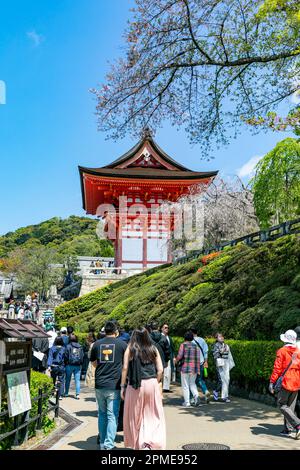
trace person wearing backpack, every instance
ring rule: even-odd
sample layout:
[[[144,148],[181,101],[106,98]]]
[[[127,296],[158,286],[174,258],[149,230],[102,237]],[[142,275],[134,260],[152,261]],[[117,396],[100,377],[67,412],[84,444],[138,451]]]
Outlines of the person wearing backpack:
[[[59,394],[59,399],[62,399],[64,395],[65,379],[65,354],[66,350],[64,346],[63,337],[57,337],[54,342],[54,344],[49,350],[48,361],[47,365],[53,380],[54,387],[57,386]]]
[[[83,361],[83,348],[78,342],[77,335],[71,334],[69,338],[69,343],[66,348],[65,360],[66,368],[66,379],[65,396],[68,396],[71,379],[72,375],[74,375],[76,392],[76,399],[79,399],[80,391],[80,382],[81,368]]]
[[[280,335],[280,339],[285,345],[277,351],[272,374],[270,378],[269,390],[271,394],[277,394],[277,403],[280,410],[284,417],[284,429],[279,433],[284,436],[291,436],[293,432],[295,432],[294,439],[300,439],[300,420],[295,413],[295,409],[298,392],[300,389],[300,355],[299,350],[297,347],[297,333],[293,330],[287,330],[285,333]]]
[[[207,387],[206,383],[204,379],[204,368],[208,368],[208,346],[206,342],[203,338],[198,336],[198,332],[197,328],[192,327],[190,330],[193,334],[194,338],[193,342],[195,343],[200,350],[200,373],[197,377],[196,381],[196,385],[201,389],[205,397],[205,402],[208,404],[210,400],[210,394]]]

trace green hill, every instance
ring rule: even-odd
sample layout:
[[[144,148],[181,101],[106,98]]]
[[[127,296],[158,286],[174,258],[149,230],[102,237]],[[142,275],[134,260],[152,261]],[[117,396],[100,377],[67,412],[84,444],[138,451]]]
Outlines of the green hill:
[[[25,248],[41,246],[45,246],[53,248],[62,254],[83,256],[87,255],[92,256],[113,256],[113,248],[111,243],[106,240],[99,240],[96,233],[97,220],[91,219],[86,217],[70,216],[69,218],[63,219],[56,217],[36,225],[31,225],[6,234],[0,237],[0,257],[6,257],[15,249],[19,247]]]
[[[280,238],[276,241],[259,244],[251,247],[242,244],[224,251],[216,256],[201,257],[182,265],[156,268],[98,290],[92,293],[64,304],[56,310],[58,320],[67,322],[83,332],[91,325],[100,328],[108,318],[115,318],[122,324],[132,328],[154,319],[169,323],[173,334],[181,335],[192,324],[198,326],[202,335],[209,336],[220,330],[228,337],[239,339],[277,339],[280,331],[300,325],[300,237],[294,235]]]

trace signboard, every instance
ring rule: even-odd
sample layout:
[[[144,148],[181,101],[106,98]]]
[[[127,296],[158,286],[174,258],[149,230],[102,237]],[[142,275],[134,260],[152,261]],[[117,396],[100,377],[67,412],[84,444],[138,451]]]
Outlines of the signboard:
[[[6,350],[6,360],[3,367],[4,372],[12,371],[18,369],[24,369],[30,367],[30,343],[26,342],[19,342],[21,341],[15,342],[5,342]]]
[[[29,388],[27,374],[25,370],[21,372],[7,374],[8,398],[8,404],[9,416],[13,417],[31,409],[31,401]]]

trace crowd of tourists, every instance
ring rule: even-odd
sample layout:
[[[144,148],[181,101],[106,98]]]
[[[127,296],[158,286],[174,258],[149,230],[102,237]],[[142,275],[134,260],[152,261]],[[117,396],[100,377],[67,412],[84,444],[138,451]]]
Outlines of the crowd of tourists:
[[[9,301],[7,312],[7,318],[10,319],[27,320],[38,321],[39,307],[38,293],[32,293],[34,294],[29,294],[25,297],[24,301],[16,301],[13,299]]]
[[[215,334],[215,342],[211,351],[215,364],[216,375],[212,395],[208,390],[206,381],[209,349],[205,339],[198,335],[197,328],[192,327],[184,334],[184,339],[176,355],[173,341],[169,334],[169,326],[165,323],[161,327],[155,322],[129,332],[121,328],[116,321],[108,321],[96,337],[94,331],[89,332],[83,344],[79,343],[72,327],[64,327],[57,333],[54,329],[48,333],[49,339],[33,339],[33,368],[42,372],[49,371],[61,399],[69,396],[70,384],[73,376],[75,384],[75,399],[80,399],[81,380],[85,380],[85,384],[95,390],[98,412],[99,445],[101,450],[114,448],[117,430],[124,430],[124,447],[135,449],[166,449],[166,426],[163,407],[164,394],[171,393],[170,385],[175,379],[176,370],[180,373],[183,401],[181,406],[185,408],[202,406],[211,400],[229,403],[230,370],[235,366],[230,348],[221,333]],[[284,417],[284,428],[280,434],[300,439],[300,419],[295,410],[298,393],[300,389],[300,326],[294,330],[289,330],[280,337],[284,344],[277,353],[269,389],[271,394],[276,393],[279,408]],[[203,393],[204,401],[200,398],[199,391]]]
[[[92,274],[100,274],[104,272],[105,270],[105,268],[110,268],[114,266],[114,262],[112,261],[105,262],[100,260],[95,261],[97,262],[93,261],[90,264],[91,271],[89,272]]]

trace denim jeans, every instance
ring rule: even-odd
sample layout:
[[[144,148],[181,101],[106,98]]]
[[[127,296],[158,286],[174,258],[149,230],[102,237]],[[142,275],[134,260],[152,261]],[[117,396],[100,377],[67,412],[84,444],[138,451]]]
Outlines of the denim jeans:
[[[59,397],[63,396],[65,392],[65,367],[63,366],[52,366],[51,369],[51,378],[52,376],[54,386],[56,386],[59,391]]]
[[[74,375],[76,392],[76,396],[80,394],[80,384],[81,366],[79,365],[67,365],[66,368],[66,383],[65,392],[67,396],[69,392],[69,391],[72,374]]]
[[[96,397],[98,405],[98,426],[100,438],[100,449],[113,449],[115,445],[115,437],[117,432],[118,420],[120,404],[120,390],[95,389],[96,393]]]
[[[201,364],[200,369],[200,375],[197,375],[196,384],[197,386],[201,388],[202,392],[205,394],[208,390],[205,382],[204,375],[204,364]]]

